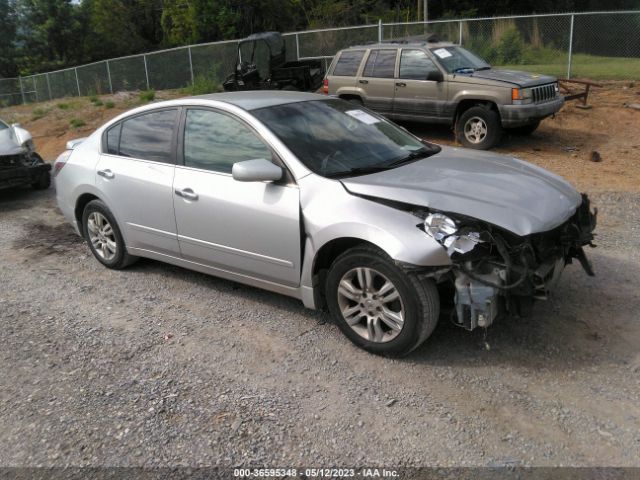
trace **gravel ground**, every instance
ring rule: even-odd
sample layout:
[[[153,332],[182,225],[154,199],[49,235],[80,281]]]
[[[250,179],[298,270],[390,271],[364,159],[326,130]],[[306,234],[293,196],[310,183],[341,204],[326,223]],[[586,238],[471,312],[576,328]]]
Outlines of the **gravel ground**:
[[[442,320],[431,338],[407,359],[393,360],[373,356],[352,346],[324,313],[306,310],[299,301],[144,259],[125,271],[108,271],[96,261],[56,211],[53,191],[37,192],[26,189],[0,193],[0,277],[4,282],[0,295],[0,465],[7,466],[243,466],[402,466],[570,465],[593,466],[640,466],[640,288],[640,194],[604,193],[593,199],[600,206],[599,247],[589,252],[598,276],[589,279],[577,264],[566,269],[554,300],[538,304],[532,319],[500,321],[486,332],[467,332]]]

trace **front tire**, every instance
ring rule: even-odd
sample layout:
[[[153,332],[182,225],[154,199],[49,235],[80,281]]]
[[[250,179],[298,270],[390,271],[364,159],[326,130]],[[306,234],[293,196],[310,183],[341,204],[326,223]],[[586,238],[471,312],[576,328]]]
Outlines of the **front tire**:
[[[345,252],[334,261],[327,276],[325,291],[329,310],[342,332],[356,345],[372,353],[388,356],[402,356],[408,354],[426,340],[436,326],[439,313],[439,295],[434,282],[430,279],[420,279],[414,274],[407,273],[397,266],[385,253],[374,247],[364,246],[351,249]]]
[[[125,243],[116,221],[113,215],[105,204],[99,200],[93,200],[86,205],[83,213],[82,222],[84,236],[88,244],[90,249],[97,260],[105,266],[112,269],[122,269],[136,261],[137,257],[127,254]]]
[[[459,143],[468,148],[487,150],[494,146],[501,138],[503,131],[498,113],[485,106],[474,106],[463,112],[458,118],[456,125],[456,136]]]

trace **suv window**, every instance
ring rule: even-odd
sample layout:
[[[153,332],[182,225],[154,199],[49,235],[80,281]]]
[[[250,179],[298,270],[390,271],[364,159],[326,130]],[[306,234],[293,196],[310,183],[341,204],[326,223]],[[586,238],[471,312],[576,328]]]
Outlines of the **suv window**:
[[[366,77],[389,78],[394,78],[396,57],[397,55],[397,50],[371,50],[363,74]]]
[[[403,50],[401,54],[399,77],[405,79],[426,80],[427,76],[429,72],[438,70],[434,63],[427,55],[424,51],[418,50]]]
[[[244,123],[226,114],[210,110],[196,109],[187,109],[184,137],[184,166],[226,173],[231,173],[233,164],[240,161],[263,158],[271,161],[272,155],[270,148]]]
[[[120,136],[119,155],[129,157],[166,163],[172,163],[172,147],[173,132],[175,124],[177,109],[168,109],[140,115],[123,122]]]
[[[334,68],[333,75],[338,76],[354,76],[356,75],[360,64],[365,52],[364,50],[351,50],[347,51],[343,51]]]

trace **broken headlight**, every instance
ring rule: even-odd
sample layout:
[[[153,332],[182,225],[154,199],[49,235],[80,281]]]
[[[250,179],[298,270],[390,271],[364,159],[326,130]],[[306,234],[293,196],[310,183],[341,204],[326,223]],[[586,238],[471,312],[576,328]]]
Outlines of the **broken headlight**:
[[[437,241],[446,248],[449,257],[454,253],[464,254],[470,252],[479,243],[483,242],[479,232],[465,230],[461,231],[455,220],[441,213],[429,213],[424,221],[424,228],[426,233]]]

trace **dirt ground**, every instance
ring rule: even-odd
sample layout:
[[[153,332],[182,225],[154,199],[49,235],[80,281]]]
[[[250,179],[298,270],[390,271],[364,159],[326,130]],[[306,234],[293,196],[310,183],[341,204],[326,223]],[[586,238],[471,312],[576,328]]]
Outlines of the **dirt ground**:
[[[530,319],[502,319],[485,331],[465,332],[442,317],[432,337],[406,359],[396,360],[375,357],[351,345],[325,313],[307,310],[296,300],[145,259],[121,272],[101,267],[56,209],[53,189],[37,192],[26,188],[0,192],[0,276],[6,283],[0,294],[0,466],[356,466],[640,466],[640,166],[640,112],[621,106],[640,98],[636,89],[608,86],[591,98],[592,110],[581,110],[570,104],[529,138],[506,138],[498,151],[513,154],[558,172],[589,193],[600,210],[597,247],[588,251],[598,276],[588,278],[577,263],[567,268],[551,301],[538,303]],[[96,125],[136,102],[136,97],[121,96],[113,109],[98,108],[79,98],[75,110],[61,110],[53,104],[44,118],[32,121],[32,110],[24,106],[0,111],[2,118],[21,122],[35,134],[37,148],[52,160],[68,139],[88,134]],[[413,130],[437,142],[450,143],[449,131],[410,124]],[[69,132],[69,119],[83,114],[88,127]],[[601,153],[602,163],[589,161],[592,149]]]

